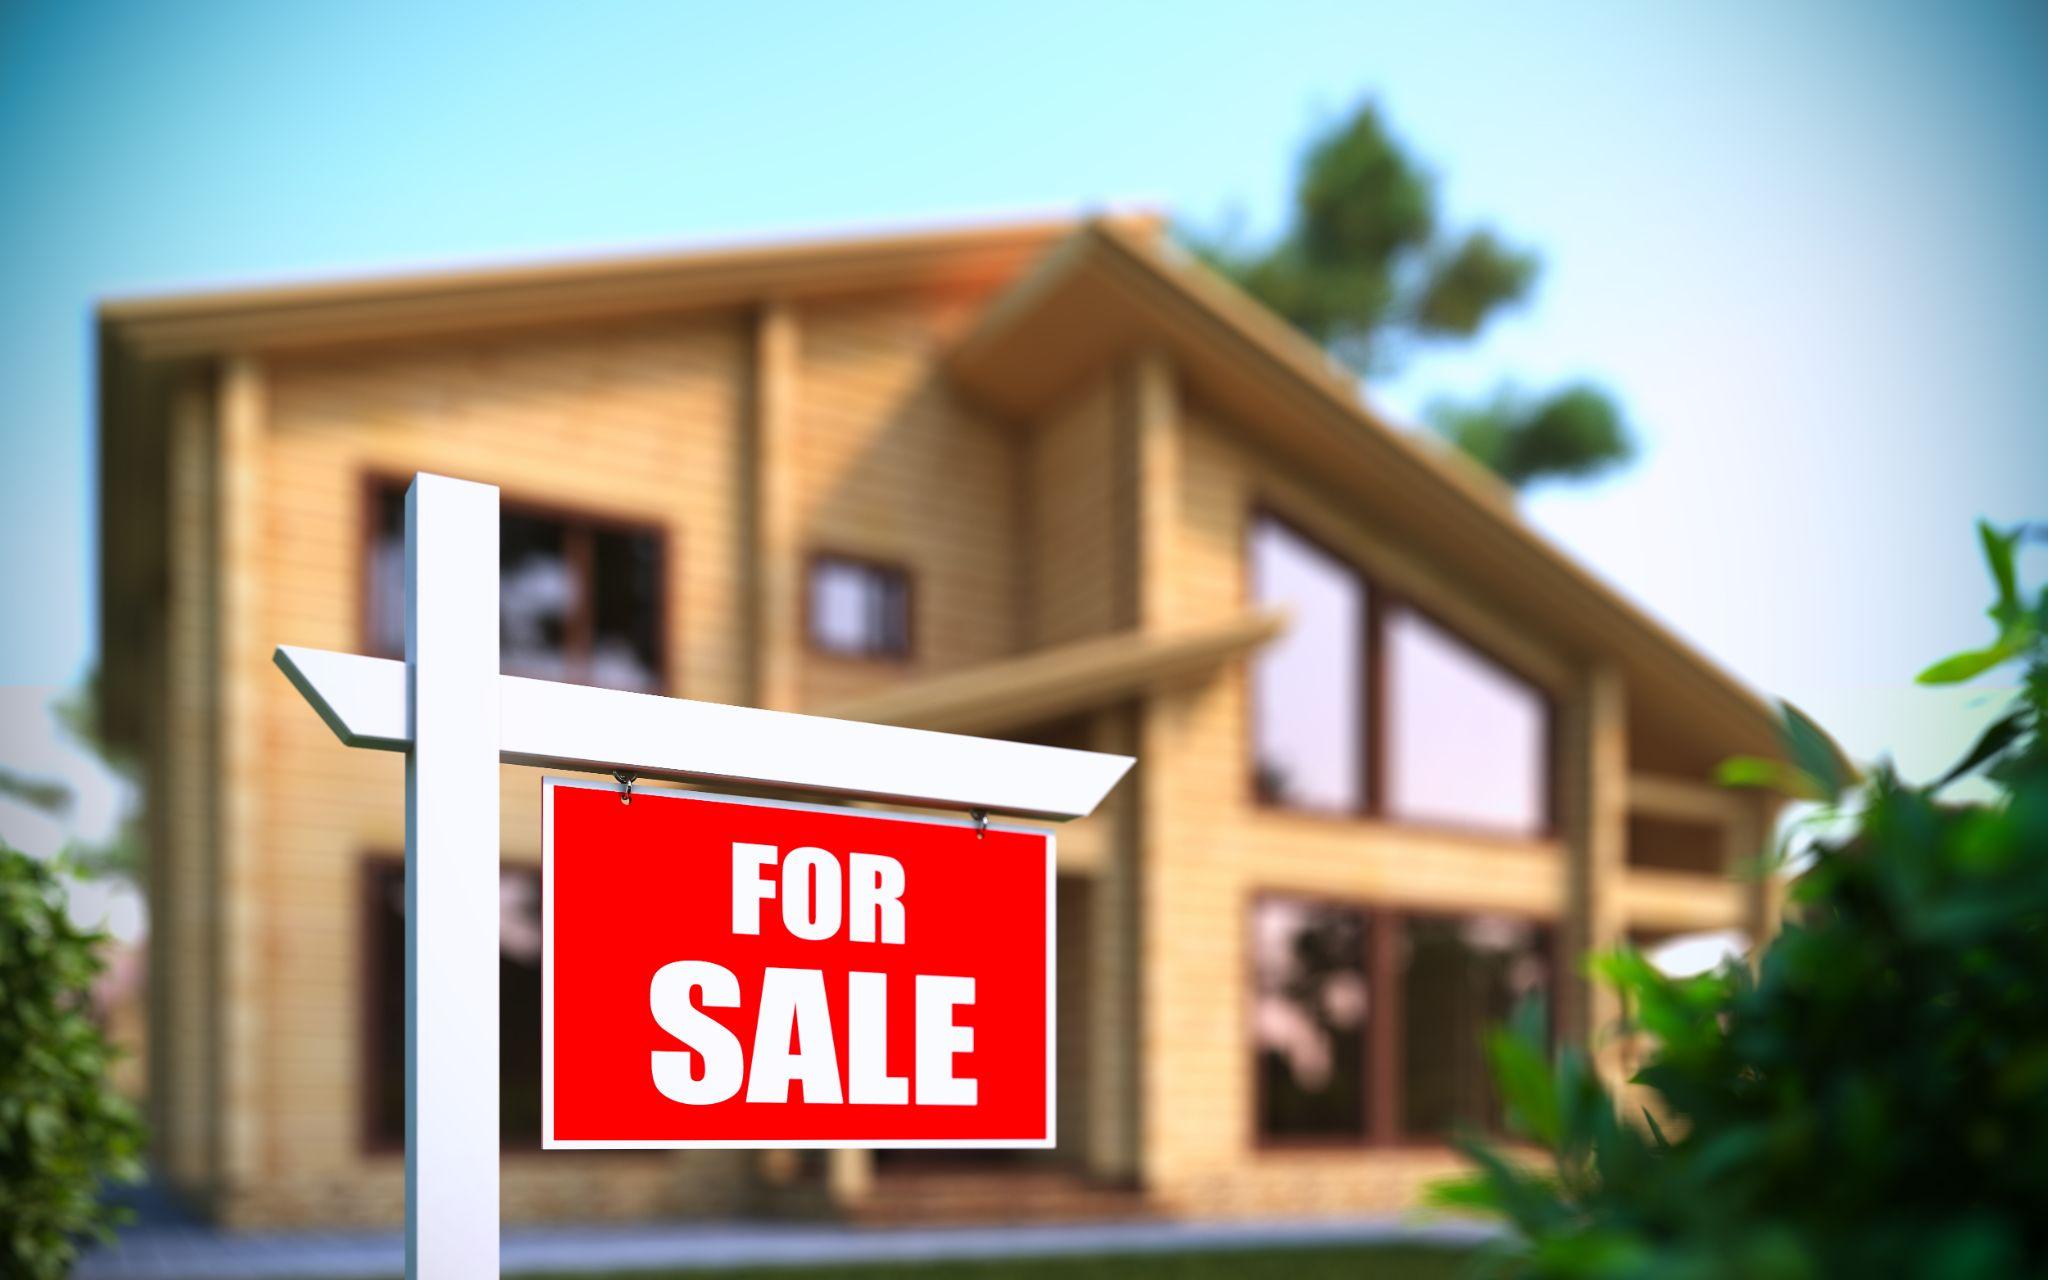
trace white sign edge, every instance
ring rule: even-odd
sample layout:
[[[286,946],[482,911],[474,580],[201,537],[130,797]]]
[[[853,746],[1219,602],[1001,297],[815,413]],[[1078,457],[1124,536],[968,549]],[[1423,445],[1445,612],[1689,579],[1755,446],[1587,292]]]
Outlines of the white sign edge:
[[[619,784],[553,776],[543,778],[542,903],[542,1150],[909,1150],[1004,1150],[1055,1149],[1057,1138],[1056,1032],[1057,1028],[1057,835],[1044,828],[989,822],[987,830],[1038,837],[1045,841],[1046,903],[1045,1050],[1046,1054],[1044,1138],[1027,1139],[822,1139],[677,1139],[636,1141],[560,1139],[554,1136],[553,1047],[554,1017],[553,954],[554,791],[559,787],[620,793]],[[789,810],[838,814],[974,829],[973,820],[717,794],[662,786],[643,787],[635,784],[633,794]]]
[[[500,675],[500,759],[522,765],[706,783],[791,789],[848,798],[1064,821],[1090,814],[1136,762],[1128,756],[736,706]],[[273,660],[345,746],[404,751],[412,741],[405,662],[279,644]]]

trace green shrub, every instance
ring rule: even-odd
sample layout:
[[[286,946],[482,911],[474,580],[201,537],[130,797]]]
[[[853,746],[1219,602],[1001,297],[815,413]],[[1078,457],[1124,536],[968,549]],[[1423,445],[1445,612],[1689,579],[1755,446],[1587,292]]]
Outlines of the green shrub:
[[[1439,1203],[1499,1214],[1511,1230],[1492,1261],[1504,1274],[1555,1277],[1997,1277],[2048,1274],[2048,736],[2048,591],[2030,608],[2022,605],[2013,570],[2016,536],[1982,530],[1997,589],[1995,643],[1928,668],[1924,683],[1954,683],[2015,660],[2025,668],[2019,699],[1951,773],[1929,785],[1909,786],[1883,764],[1852,780],[1819,730],[1788,707],[1784,729],[1790,764],[1733,761],[1723,776],[1737,782],[1769,781],[1822,802],[1828,820],[1795,884],[1787,924],[1751,971],[1737,962],[1700,978],[1667,978],[1630,950],[1598,958],[1595,970],[1622,992],[1627,1029],[1650,1040],[1637,1081],[1656,1101],[1627,1120],[1578,1054],[1549,1061],[1532,1037],[1504,1030],[1490,1048],[1516,1127],[1544,1151],[1539,1167],[1518,1166],[1480,1144],[1467,1144],[1479,1172],[1436,1189]],[[1943,799],[1944,788],[1968,773],[1990,778],[1996,798],[1972,805]]]
[[[54,867],[0,843],[0,1276],[45,1280],[67,1274],[84,1239],[104,1233],[114,1220],[99,1196],[104,1178],[136,1179],[142,1130],[130,1107],[106,1087],[106,1072],[113,1052],[91,1014],[88,990],[103,966],[98,951],[104,935],[76,928],[64,912],[62,883]]]

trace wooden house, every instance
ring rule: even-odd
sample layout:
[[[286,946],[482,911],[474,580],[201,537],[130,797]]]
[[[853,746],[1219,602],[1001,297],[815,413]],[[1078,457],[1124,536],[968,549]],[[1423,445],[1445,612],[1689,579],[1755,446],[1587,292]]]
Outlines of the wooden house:
[[[1103,1213],[1290,1214],[1396,1209],[1456,1164],[1444,1136],[1500,1123],[1479,1057],[1482,1033],[1524,995],[1546,994],[1559,1036],[1583,1038],[1608,1013],[1571,957],[1623,938],[1767,926],[1771,884],[1735,874],[1767,829],[1764,803],[1709,784],[1724,756],[1774,750],[1770,712],[1754,695],[1536,534],[1489,475],[1377,417],[1325,354],[1173,248],[1147,219],[1108,218],[120,302],[99,314],[105,727],[144,764],[151,826],[150,1101],[160,1175],[230,1225],[392,1222],[402,1211],[402,766],[398,756],[343,750],[270,663],[276,643],[395,654],[402,642],[399,493],[415,469],[495,483],[504,493],[502,650],[506,670],[691,697],[1130,752],[1141,764],[1100,813],[1060,832],[1059,1147],[1025,1155],[548,1152],[536,1145],[539,774],[508,765],[503,779],[504,1203],[507,1219],[804,1213],[874,1219]]]

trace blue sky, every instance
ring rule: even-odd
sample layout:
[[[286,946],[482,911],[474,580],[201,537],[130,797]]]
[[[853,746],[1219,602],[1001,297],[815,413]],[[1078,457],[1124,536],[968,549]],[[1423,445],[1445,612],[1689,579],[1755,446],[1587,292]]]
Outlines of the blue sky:
[[[1449,209],[1539,246],[1548,265],[1535,303],[1468,350],[1427,354],[1376,395],[1406,416],[1436,391],[1594,375],[1619,390],[1643,429],[1645,459],[1613,481],[1532,495],[1532,519],[1751,683],[1809,704],[1864,753],[1891,745],[1931,766],[1958,730],[1942,704],[1900,686],[1929,657],[1980,640],[1983,587],[1968,522],[2048,517],[2048,11],[2037,5],[1845,3],[1145,6],[1099,1],[1087,5],[973,6],[10,4],[0,8],[0,509],[10,553],[0,561],[0,684],[63,684],[90,665],[93,628],[89,312],[95,298],[156,290],[996,216],[1142,202],[1210,226],[1235,213],[1254,234],[1278,225],[1294,158],[1309,130],[1369,93],[1439,171]]]

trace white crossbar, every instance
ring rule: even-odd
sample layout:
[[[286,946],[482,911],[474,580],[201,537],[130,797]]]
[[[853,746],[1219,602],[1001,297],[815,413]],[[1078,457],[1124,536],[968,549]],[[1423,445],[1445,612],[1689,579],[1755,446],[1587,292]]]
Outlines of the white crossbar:
[[[679,780],[794,789],[853,798],[1059,820],[1086,816],[1135,763],[1131,757],[649,695],[501,675],[499,681],[501,759],[511,763]],[[345,745],[402,752],[412,744],[405,664],[401,661],[279,645],[274,660]]]

